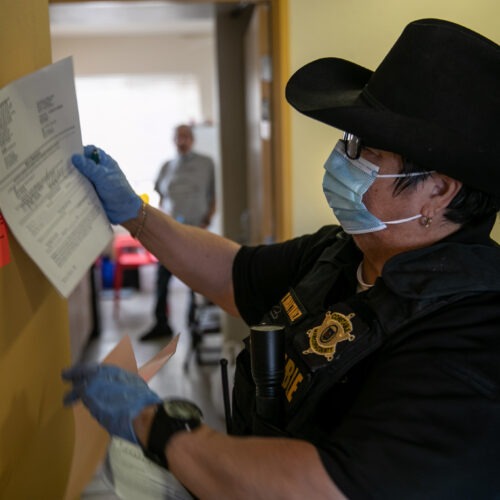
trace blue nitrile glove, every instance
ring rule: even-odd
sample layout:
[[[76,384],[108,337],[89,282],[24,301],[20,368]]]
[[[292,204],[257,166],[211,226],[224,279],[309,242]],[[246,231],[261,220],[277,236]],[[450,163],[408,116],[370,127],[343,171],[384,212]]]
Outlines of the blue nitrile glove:
[[[74,366],[62,372],[63,379],[72,382],[73,388],[64,396],[64,405],[70,405],[81,399],[94,417],[111,435],[115,435],[134,443],[139,444],[134,431],[132,421],[141,411],[146,406],[159,403],[163,400],[150,389],[145,381],[137,375],[112,365],[100,364],[84,364]]]
[[[92,145],[84,146],[84,155],[77,154],[73,155],[71,159],[73,164],[84,176],[88,178],[93,185],[102,203],[104,209],[111,223],[115,224],[119,224],[130,219],[135,218],[138,214],[142,205],[142,200],[133,190],[118,164],[112,157],[108,155],[102,150]]]

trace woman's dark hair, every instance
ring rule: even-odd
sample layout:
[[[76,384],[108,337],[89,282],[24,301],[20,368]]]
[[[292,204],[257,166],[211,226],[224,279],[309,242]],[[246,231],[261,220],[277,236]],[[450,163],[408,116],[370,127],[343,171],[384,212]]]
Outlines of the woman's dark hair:
[[[486,193],[463,184],[459,191],[448,206],[444,215],[449,221],[462,225],[480,220],[492,215],[500,211],[500,196]],[[416,185],[429,177],[433,172],[429,172],[420,176],[397,178],[394,184],[394,196],[396,196],[404,190]],[[403,165],[401,173],[426,172],[425,170],[403,157]]]

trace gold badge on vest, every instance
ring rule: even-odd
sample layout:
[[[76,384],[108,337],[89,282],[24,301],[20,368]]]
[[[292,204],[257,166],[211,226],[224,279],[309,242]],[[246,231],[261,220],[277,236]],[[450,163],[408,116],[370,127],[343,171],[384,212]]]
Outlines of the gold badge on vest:
[[[337,344],[346,341],[352,342],[355,338],[355,335],[351,334],[353,327],[351,320],[356,315],[353,313],[346,315],[336,312],[327,311],[321,325],[312,328],[306,331],[309,341],[309,348],[301,352],[304,354],[315,354],[326,357],[327,361],[332,361],[337,349]]]

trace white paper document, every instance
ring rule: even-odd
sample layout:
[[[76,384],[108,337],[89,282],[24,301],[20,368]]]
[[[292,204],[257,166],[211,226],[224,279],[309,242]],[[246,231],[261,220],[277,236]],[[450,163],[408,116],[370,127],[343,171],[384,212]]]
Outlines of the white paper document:
[[[83,152],[74,80],[73,65],[70,57],[13,82],[0,90],[0,209],[16,239],[58,291],[65,297],[69,295],[113,236],[111,227],[92,186],[71,164],[71,154]]]

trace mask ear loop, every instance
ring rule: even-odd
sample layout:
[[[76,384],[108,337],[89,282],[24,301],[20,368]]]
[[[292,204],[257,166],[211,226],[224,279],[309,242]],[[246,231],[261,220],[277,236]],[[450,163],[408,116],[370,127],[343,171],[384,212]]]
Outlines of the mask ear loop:
[[[393,225],[399,224],[412,221],[424,217],[420,214],[417,214],[417,215],[410,217],[402,219],[387,221],[382,221],[384,224]]]

